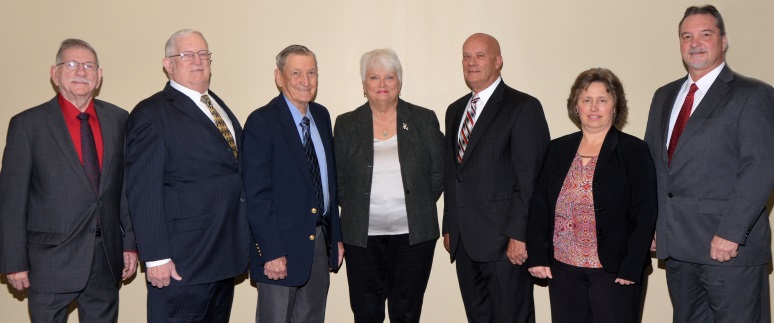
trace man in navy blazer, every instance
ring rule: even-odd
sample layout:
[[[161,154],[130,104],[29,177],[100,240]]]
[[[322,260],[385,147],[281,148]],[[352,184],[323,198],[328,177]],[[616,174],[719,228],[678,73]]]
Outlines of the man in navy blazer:
[[[249,116],[245,126],[243,152],[243,176],[247,198],[247,216],[255,243],[250,255],[250,277],[259,283],[256,322],[323,322],[325,318],[325,307],[330,278],[329,271],[337,271],[341,264],[344,251],[341,239],[336,193],[336,173],[330,115],[326,108],[313,102],[317,88],[317,63],[315,54],[304,46],[292,45],[278,53],[274,80],[282,93],[265,106],[258,109]]]
[[[170,80],[163,90],[140,102],[131,113],[128,120],[125,155],[127,179],[127,193],[141,259],[146,263],[148,286],[148,322],[228,322],[234,291],[234,277],[244,273],[247,267],[249,244],[243,189],[240,173],[238,142],[241,132],[239,122],[222,100],[209,90],[211,55],[206,41],[200,31],[182,30],[172,35],[167,42],[162,62]]]
[[[723,19],[715,7],[709,5],[701,7],[688,7],[679,25],[680,51],[689,74],[660,88],[654,93],[645,135],[656,169],[659,208],[655,242],[657,258],[665,259],[667,283],[674,310],[673,322],[770,322],[768,265],[771,257],[769,220],[766,205],[774,187],[774,88],[770,85],[735,73],[725,64],[725,55],[728,45]]]

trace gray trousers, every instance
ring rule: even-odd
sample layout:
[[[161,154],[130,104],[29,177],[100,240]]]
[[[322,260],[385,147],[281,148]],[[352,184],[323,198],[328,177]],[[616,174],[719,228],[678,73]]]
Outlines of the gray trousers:
[[[326,249],[325,240],[320,227],[316,229],[315,246],[315,252],[309,279],[305,285],[296,287],[290,287],[258,282],[258,295],[256,319],[256,323],[279,323],[324,322],[327,297],[330,282],[329,265],[329,260]]]

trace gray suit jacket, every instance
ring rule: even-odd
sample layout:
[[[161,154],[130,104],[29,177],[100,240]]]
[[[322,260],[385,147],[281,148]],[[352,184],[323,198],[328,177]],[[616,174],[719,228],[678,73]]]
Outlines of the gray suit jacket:
[[[0,176],[0,273],[28,271],[32,290],[50,293],[74,292],[84,288],[89,277],[94,251],[96,218],[99,217],[104,247],[115,283],[120,283],[123,266],[123,250],[137,250],[123,189],[124,166],[123,159],[124,130],[127,112],[109,103],[95,100],[95,106],[103,138],[103,165],[98,197],[95,195],[81,164],[56,97],[50,101],[19,114],[11,118]]]
[[[656,167],[659,211],[657,226],[657,257],[663,259],[669,258],[692,263],[732,266],[748,266],[768,263],[770,256],[769,238],[770,232],[766,204],[774,186],[774,88],[762,82],[736,74],[725,66],[689,119],[676,147],[671,165],[667,161],[667,138],[670,114],[681,86],[687,78],[681,78],[656,90],[651,106],[645,137]],[[710,259],[710,243],[714,235],[740,244],[737,257],[728,262],[720,263]]]
[[[397,124],[398,148],[403,186],[404,193],[409,227],[409,240],[411,245],[440,237],[436,202],[443,191],[443,160],[444,150],[443,135],[440,131],[438,121],[433,111],[399,100],[397,108]],[[344,243],[361,247],[367,247],[373,156],[373,123],[371,109],[367,103],[352,111],[341,115],[336,119],[334,136],[336,161],[338,177],[338,195],[341,212],[342,239]]]

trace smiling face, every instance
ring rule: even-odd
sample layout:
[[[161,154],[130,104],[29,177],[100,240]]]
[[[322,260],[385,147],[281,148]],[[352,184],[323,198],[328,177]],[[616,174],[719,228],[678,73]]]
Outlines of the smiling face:
[[[363,88],[369,102],[383,104],[393,105],[397,104],[401,86],[395,71],[390,71],[378,66],[367,68],[366,74],[366,78],[363,84]]]
[[[290,54],[287,58],[282,71],[275,69],[275,81],[280,88],[285,97],[299,109],[304,112],[308,104],[312,101],[316,95],[318,80],[317,67],[315,58],[310,55],[306,55]]]
[[[182,60],[180,56],[166,57],[161,61],[170,79],[185,87],[200,93],[206,93],[209,87],[211,72],[210,60],[207,59],[203,60],[198,55],[194,55],[193,60],[187,61]],[[175,40],[175,54],[187,51],[197,52],[202,51],[208,51],[208,47],[206,41],[199,34],[190,34],[182,36]]]
[[[580,121],[581,127],[584,132],[607,132],[614,123],[615,115],[615,101],[613,97],[608,91],[605,85],[600,82],[593,82],[585,90],[581,92],[577,99],[576,106]]]
[[[102,78],[102,69],[99,68],[95,71],[89,71],[85,70],[82,64],[89,62],[96,63],[96,57],[89,49],[80,47],[72,47],[67,49],[62,53],[61,62],[75,61],[81,64],[74,70],[67,69],[66,65],[52,65],[50,72],[52,81],[55,83],[63,97],[72,103],[81,102],[86,102],[93,97],[93,93],[100,83]]]
[[[499,45],[496,39],[486,34],[474,34],[467,39],[463,46],[463,55],[462,64],[465,82],[472,91],[477,93],[485,89],[495,82],[499,76],[502,65],[502,59]]]
[[[693,80],[696,81],[711,71],[718,66],[724,61],[725,53],[727,46],[727,37],[721,34],[720,30],[716,25],[715,18],[709,14],[697,14],[686,17],[680,26],[680,47],[683,60]]]

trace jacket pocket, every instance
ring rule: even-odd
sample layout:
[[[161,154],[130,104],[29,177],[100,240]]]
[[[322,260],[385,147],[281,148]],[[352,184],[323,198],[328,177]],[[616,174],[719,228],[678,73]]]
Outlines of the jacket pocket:
[[[28,242],[33,243],[51,245],[61,245],[64,241],[66,239],[66,235],[63,233],[49,232],[45,232],[29,231],[27,232]]]

